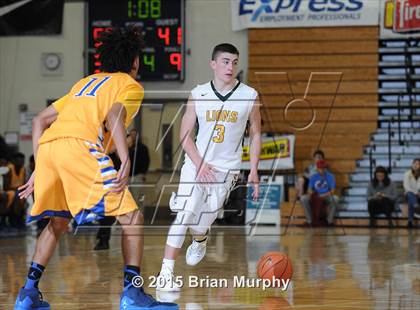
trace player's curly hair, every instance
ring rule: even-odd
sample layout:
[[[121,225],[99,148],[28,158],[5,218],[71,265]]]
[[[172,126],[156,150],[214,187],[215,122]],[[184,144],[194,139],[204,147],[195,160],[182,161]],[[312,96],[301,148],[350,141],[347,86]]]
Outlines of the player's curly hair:
[[[128,73],[131,71],[134,60],[140,53],[144,45],[144,42],[142,32],[140,28],[135,26],[129,26],[124,28],[120,27],[115,27],[101,33],[97,40],[100,45],[97,50],[101,64],[101,70],[105,72],[123,72]]]

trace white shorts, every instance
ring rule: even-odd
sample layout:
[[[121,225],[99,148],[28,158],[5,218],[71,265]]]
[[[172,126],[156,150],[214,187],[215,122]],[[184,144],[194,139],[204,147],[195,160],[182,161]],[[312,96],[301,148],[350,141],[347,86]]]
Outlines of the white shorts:
[[[238,174],[226,172],[216,172],[215,175],[217,182],[213,183],[201,183],[196,180],[196,168],[187,163],[182,166],[180,180],[177,194],[172,196],[170,203],[170,207],[173,212],[187,211],[199,217],[204,213],[216,213],[222,208],[237,180]]]

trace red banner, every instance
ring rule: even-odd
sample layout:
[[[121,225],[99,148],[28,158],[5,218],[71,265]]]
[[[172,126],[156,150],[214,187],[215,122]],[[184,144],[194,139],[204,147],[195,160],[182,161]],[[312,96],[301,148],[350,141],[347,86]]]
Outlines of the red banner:
[[[420,30],[420,0],[395,0],[394,21],[393,30],[396,32],[409,32],[416,31]]]

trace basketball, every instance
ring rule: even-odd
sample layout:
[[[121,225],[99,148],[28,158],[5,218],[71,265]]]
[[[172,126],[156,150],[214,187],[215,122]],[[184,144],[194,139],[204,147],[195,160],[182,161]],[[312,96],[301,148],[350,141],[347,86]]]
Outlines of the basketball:
[[[291,280],[293,274],[293,270],[291,260],[286,254],[278,252],[268,252],[259,259],[257,267],[257,273],[259,278],[264,279],[281,279],[285,281]]]

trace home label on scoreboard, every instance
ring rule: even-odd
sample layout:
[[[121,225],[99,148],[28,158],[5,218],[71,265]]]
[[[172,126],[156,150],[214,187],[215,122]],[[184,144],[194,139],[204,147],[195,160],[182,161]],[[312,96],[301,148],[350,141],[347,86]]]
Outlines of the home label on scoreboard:
[[[99,56],[96,52],[97,43],[96,39],[100,33],[110,27],[117,26],[123,27],[130,25],[136,25],[141,27],[144,33],[145,47],[140,57],[140,67],[137,79],[143,81],[184,81],[184,0],[88,0],[88,55],[87,66],[88,74],[96,73],[100,71],[100,65]]]

